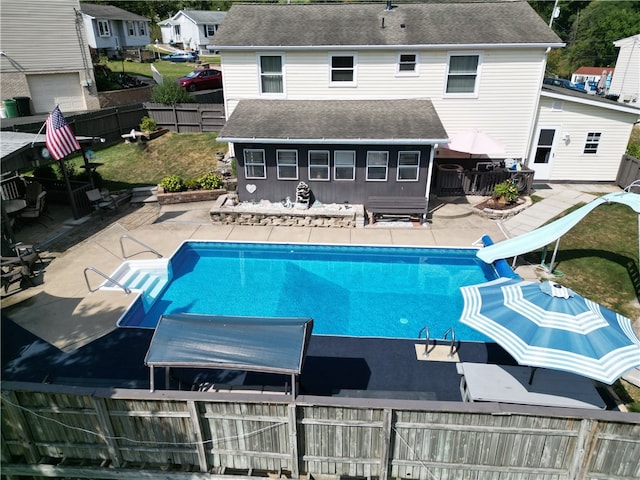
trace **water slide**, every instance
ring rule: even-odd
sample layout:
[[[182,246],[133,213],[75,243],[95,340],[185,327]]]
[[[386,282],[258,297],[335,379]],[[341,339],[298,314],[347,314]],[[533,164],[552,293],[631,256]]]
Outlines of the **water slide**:
[[[477,257],[487,263],[491,263],[497,260],[509,258],[541,248],[557,240],[565,234],[593,210],[602,204],[619,203],[627,205],[640,215],[640,194],[624,191],[608,194],[598,198],[563,217],[549,224],[527,233],[481,249],[477,252]],[[639,218],[639,237],[640,235],[640,216]],[[639,258],[640,256],[640,244],[639,246]]]

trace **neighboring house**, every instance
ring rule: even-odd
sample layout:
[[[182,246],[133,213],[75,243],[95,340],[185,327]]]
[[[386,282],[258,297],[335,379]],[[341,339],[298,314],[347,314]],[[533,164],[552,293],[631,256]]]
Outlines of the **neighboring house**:
[[[432,174],[437,168],[436,148],[457,133],[477,128],[506,144],[505,156],[528,162],[548,49],[564,46],[560,39],[525,1],[495,2],[481,2],[401,4],[293,4],[232,5],[213,45],[221,52],[227,122],[218,139],[229,142],[237,159],[239,195],[241,200],[294,198],[299,181],[308,182],[315,197],[323,203],[366,203],[369,196],[429,196]],[[457,159],[445,161],[471,167],[477,160],[460,154]]]
[[[640,34],[639,34],[613,42],[615,46],[620,48],[616,63],[616,69],[613,76],[609,90],[609,94],[614,95],[619,95],[619,102],[630,103],[637,105],[640,103]]]
[[[202,51],[207,50],[209,45],[213,42],[213,38],[223,22],[227,13],[222,11],[205,11],[181,10],[169,19],[157,23],[161,28],[162,42],[168,44],[182,44],[184,49],[189,49]]]
[[[610,86],[606,83],[610,83],[611,77],[614,71],[614,68],[606,67],[592,67],[582,66],[572,74],[571,82],[575,84],[584,84],[586,92],[591,94],[602,93],[605,92],[598,92],[597,86],[604,77],[603,84],[604,82],[605,89]]]
[[[110,5],[100,5],[88,3],[81,3],[80,7],[89,45],[97,55],[104,55],[110,57],[119,56],[123,49],[143,49],[151,43],[149,27],[150,27],[150,20],[144,17]]]
[[[0,56],[0,86],[3,100],[15,97],[29,97],[31,113],[50,113],[57,104],[63,112],[95,109],[100,107],[95,84],[90,52],[84,29],[80,27],[80,6],[78,0],[58,0],[54,2],[44,2],[40,0],[3,0],[0,21],[0,42],[2,49]]]
[[[602,97],[574,92],[561,88],[544,85],[541,92],[540,102],[534,135],[534,142],[529,159],[529,166],[535,170],[535,178],[547,180],[597,181],[615,181],[634,124],[640,120],[640,109],[635,106],[626,105]]]

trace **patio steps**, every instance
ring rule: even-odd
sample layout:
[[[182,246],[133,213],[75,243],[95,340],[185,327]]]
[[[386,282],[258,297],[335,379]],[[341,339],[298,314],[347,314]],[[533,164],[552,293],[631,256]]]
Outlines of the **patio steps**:
[[[171,276],[168,259],[163,258],[152,260],[141,260],[124,262],[121,267],[110,277],[121,285],[135,291],[139,291],[144,292],[142,296],[145,309],[151,306],[167,284]],[[118,289],[120,288],[112,282],[107,281],[102,287],[106,289]]]
[[[131,192],[132,196],[130,202],[131,204],[150,203],[157,202],[157,186],[147,186],[143,187],[139,187],[133,188]]]

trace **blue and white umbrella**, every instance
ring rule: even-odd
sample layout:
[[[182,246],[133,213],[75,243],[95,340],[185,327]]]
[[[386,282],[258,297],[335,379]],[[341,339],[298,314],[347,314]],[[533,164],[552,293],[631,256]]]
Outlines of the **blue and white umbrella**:
[[[640,365],[640,341],[634,333],[630,319],[597,304],[554,282],[537,283],[516,279],[500,278],[483,284],[461,287],[464,303],[461,322],[481,332],[495,341],[511,354],[519,364],[534,367],[542,367],[570,372],[611,384],[629,370]]]

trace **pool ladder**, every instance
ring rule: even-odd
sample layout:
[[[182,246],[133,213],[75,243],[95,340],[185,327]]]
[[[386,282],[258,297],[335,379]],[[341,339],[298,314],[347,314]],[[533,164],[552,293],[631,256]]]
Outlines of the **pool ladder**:
[[[425,350],[423,354],[423,358],[428,358],[429,354],[436,346],[436,341],[434,338],[433,348],[429,349],[430,336],[429,329],[426,325],[420,331],[418,335],[418,339],[421,339],[424,331],[425,337]],[[456,343],[455,336],[455,332],[453,326],[444,333],[442,340],[446,340],[449,335],[451,336],[450,341],[450,350],[447,358],[453,358],[453,357],[457,350],[455,345]]]

